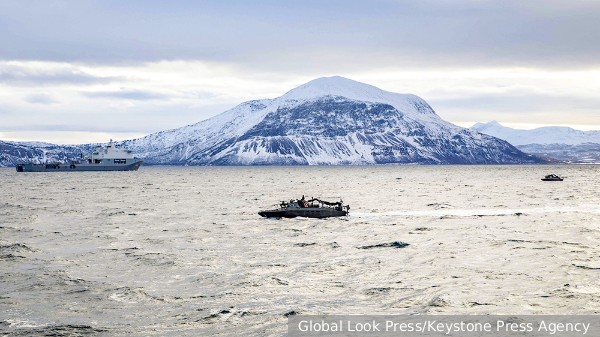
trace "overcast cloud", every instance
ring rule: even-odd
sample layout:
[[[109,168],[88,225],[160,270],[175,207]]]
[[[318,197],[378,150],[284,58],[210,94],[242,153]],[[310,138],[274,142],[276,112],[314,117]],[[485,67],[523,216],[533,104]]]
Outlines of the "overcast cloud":
[[[3,0],[0,6],[0,139],[81,142],[97,141],[114,131],[114,139],[136,136],[197,122],[249,99],[274,98],[307,81],[322,76],[340,75],[371,84],[390,91],[416,94],[428,101],[442,118],[463,126],[493,120],[514,125],[573,125],[583,129],[600,129],[600,111],[597,93],[600,89],[600,35],[596,32],[600,14],[600,1],[513,0],[414,0],[233,1],[20,1]],[[30,139],[44,122],[51,126],[37,139]],[[69,138],[68,133],[87,126],[90,132],[81,131]]]

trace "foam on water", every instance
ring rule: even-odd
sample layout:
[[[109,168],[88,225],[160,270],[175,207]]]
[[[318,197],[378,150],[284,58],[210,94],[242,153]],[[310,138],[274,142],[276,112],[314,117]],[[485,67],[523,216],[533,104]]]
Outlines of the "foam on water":
[[[353,213],[349,215],[360,218],[378,217],[407,216],[419,216],[428,217],[451,216],[463,217],[484,216],[500,216],[534,214],[559,213],[585,213],[600,214],[600,207],[597,205],[582,205],[577,207],[547,208],[510,209],[447,209],[427,211],[394,211],[383,213]]]
[[[26,174],[0,169],[0,332],[27,335],[61,334],[66,335],[191,336],[215,334],[281,336],[286,330],[287,316],[300,314],[594,314],[600,311],[600,262],[599,167],[592,166],[359,166],[355,167],[142,167],[138,172],[95,172]],[[341,197],[351,208],[349,217],[324,219],[263,219],[256,212],[301,195],[308,197]],[[570,177],[563,182],[543,182],[539,179],[550,172]]]

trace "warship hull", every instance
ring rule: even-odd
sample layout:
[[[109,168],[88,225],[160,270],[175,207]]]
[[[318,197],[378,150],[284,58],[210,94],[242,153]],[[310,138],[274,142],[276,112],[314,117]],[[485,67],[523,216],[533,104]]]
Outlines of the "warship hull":
[[[66,172],[89,171],[134,171],[138,170],[143,161],[140,160],[130,164],[96,164],[84,163],[76,164],[78,163],[66,164],[35,164],[31,163],[25,164],[20,164],[16,165],[17,172]]]
[[[66,172],[89,171],[137,171],[144,161],[133,157],[132,151],[124,149],[116,149],[112,140],[105,148],[99,146],[92,152],[91,157],[86,157],[82,151],[80,160],[73,160],[68,163],[60,163],[60,162],[40,164],[30,163],[16,165],[16,172]]]

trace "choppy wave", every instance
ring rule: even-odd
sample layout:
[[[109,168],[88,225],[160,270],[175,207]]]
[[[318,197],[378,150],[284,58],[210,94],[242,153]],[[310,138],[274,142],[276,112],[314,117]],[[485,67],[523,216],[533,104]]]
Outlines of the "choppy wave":
[[[288,316],[305,314],[594,314],[600,307],[597,258],[600,254],[599,182],[597,168],[585,166],[360,166],[350,167],[144,167],[136,172],[91,172],[44,174],[18,174],[12,169],[0,170],[0,332],[11,335],[82,335],[139,336],[156,335],[191,336],[216,334],[280,336],[285,333]],[[265,207],[304,195],[325,198],[334,194],[351,207],[350,217],[324,219],[263,219],[256,213]],[[562,183],[544,183],[538,179],[549,172],[570,177]]]

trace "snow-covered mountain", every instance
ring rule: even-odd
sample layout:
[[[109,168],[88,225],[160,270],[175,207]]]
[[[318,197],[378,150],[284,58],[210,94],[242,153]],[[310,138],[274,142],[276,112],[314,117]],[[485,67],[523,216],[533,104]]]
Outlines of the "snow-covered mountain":
[[[505,141],[474,131],[457,126],[442,120],[424,100],[414,95],[388,92],[372,86],[337,76],[317,79],[300,86],[277,98],[245,102],[217,116],[195,124],[152,134],[142,138],[120,142],[116,145],[133,150],[136,157],[143,158],[146,164],[189,165],[325,165],[411,163],[434,164],[507,164],[545,162],[540,159],[523,153]]]
[[[600,131],[582,131],[567,127],[559,127],[555,126],[543,127],[530,130],[525,130],[515,129],[503,126],[496,121],[485,123],[478,123],[469,128],[476,131],[505,140],[525,152],[541,156],[565,160],[589,162],[600,162]]]
[[[542,127],[530,130],[515,129],[503,126],[496,121],[485,123],[475,123],[470,129],[505,140],[513,145],[542,144],[559,144],[578,145],[586,143],[600,143],[600,131],[582,131],[567,127],[560,127],[556,126]]]
[[[10,142],[0,141],[0,167],[4,167],[15,166],[15,164],[32,162],[34,163],[57,162],[67,162],[80,157],[82,151],[88,154],[100,144],[70,145],[61,145],[39,142]]]

